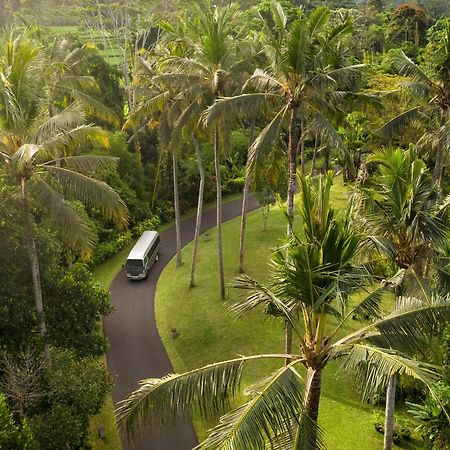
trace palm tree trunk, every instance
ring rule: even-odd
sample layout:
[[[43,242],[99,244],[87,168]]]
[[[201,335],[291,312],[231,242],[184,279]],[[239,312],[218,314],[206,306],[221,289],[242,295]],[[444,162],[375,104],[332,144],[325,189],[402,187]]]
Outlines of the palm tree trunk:
[[[305,410],[308,417],[313,422],[317,425],[319,409],[320,398],[321,392],[321,379],[322,369],[309,367],[307,374],[306,390],[305,405]],[[315,436],[316,438],[317,431],[315,428],[311,433],[312,441],[316,441]],[[310,450],[314,450],[318,447],[314,445]]]
[[[296,183],[296,153],[298,137],[297,119],[299,107],[295,105],[291,105],[291,113],[289,131],[288,154],[288,172],[289,178],[288,182],[287,203],[287,210],[290,223],[288,227],[288,235],[291,235],[291,227],[293,226],[294,214],[294,199]]]
[[[225,285],[224,274],[223,259],[222,236],[222,198],[221,181],[220,164],[219,141],[219,131],[217,125],[214,134],[214,153],[215,173],[216,181],[217,203],[217,227],[218,249],[219,267],[220,287],[220,291],[221,299],[224,300],[225,298]]]
[[[324,170],[325,174],[328,172],[329,168],[330,152],[330,148],[328,142],[326,145],[325,151],[324,166]]]
[[[304,121],[303,116],[300,122],[300,145],[301,165],[301,172],[302,176],[305,175],[305,144],[304,125]]]
[[[46,327],[43,304],[42,291],[42,287],[40,277],[40,270],[36,247],[33,234],[31,210],[29,204],[29,197],[26,180],[23,177],[21,181],[22,195],[22,202],[25,239],[29,256],[35,302],[40,334],[43,341],[44,349],[44,357],[48,366],[51,362],[48,344],[46,340]]]
[[[317,155],[318,145],[318,133],[316,130],[315,143],[313,153],[312,161],[311,165],[310,174],[308,175],[312,176],[314,175],[315,163]]]
[[[286,320],[285,323],[285,354],[292,354],[292,326],[290,322]],[[285,365],[287,365],[291,362],[291,358],[285,358]]]
[[[244,272],[244,263],[245,241],[246,224],[248,201],[250,181],[250,175],[247,169],[245,171],[245,176],[243,192],[242,208],[241,217],[240,240],[239,268],[239,272],[242,273]],[[249,149],[254,141],[254,132],[255,120],[253,119],[251,123],[249,141]]]
[[[384,433],[384,443],[383,450],[391,450],[392,446],[394,429],[394,420],[395,398],[397,378],[397,374],[395,374],[390,376],[387,389],[386,396],[385,420]]]
[[[196,224],[194,238],[194,246],[193,250],[191,266],[190,287],[195,287],[195,272],[198,247],[201,223],[203,204],[203,199],[205,176],[199,144],[195,134],[194,134],[192,138],[196,154],[197,163],[199,171],[200,176],[200,180],[198,198],[197,214],[196,219]]]
[[[177,254],[176,265],[180,266],[183,264],[181,250],[181,230],[180,213],[179,200],[178,177],[178,172],[176,151],[174,149],[172,153],[173,173],[173,180],[174,202],[175,215],[176,235],[176,256]]]
[[[441,185],[441,181],[442,165],[443,159],[442,150],[440,146],[438,146],[436,152],[436,158],[432,176],[432,180],[433,184],[437,184],[437,185],[439,189]]]

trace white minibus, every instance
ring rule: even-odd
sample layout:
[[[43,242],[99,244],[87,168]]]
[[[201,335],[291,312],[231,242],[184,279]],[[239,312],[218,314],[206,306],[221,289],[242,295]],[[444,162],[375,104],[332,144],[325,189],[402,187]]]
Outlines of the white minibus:
[[[126,270],[126,276],[131,279],[141,279],[146,278],[149,270],[158,259],[158,254],[160,247],[160,238],[158,232],[154,231],[145,231],[136,243],[130,252],[124,267]]]

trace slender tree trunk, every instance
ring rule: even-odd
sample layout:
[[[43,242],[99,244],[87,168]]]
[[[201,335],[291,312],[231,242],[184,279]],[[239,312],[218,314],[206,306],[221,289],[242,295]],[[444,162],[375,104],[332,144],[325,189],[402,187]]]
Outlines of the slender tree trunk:
[[[201,154],[198,141],[195,135],[193,135],[192,140],[193,140],[200,177],[199,191],[198,196],[198,201],[195,232],[194,237],[194,246],[192,255],[191,270],[190,283],[190,287],[195,287],[195,271],[198,248],[199,238],[200,233],[203,203],[204,187],[205,177]]]
[[[396,390],[397,378],[397,374],[393,374],[389,379],[386,395],[385,421],[384,432],[384,443],[383,450],[391,450],[393,441],[394,425],[395,396]]]
[[[296,153],[298,137],[297,120],[299,106],[291,105],[291,113],[289,131],[288,154],[288,174],[289,178],[288,182],[287,203],[287,209],[290,222],[288,229],[288,235],[291,234],[294,218],[294,199],[296,183],[296,167],[297,169],[296,160],[297,155]]]
[[[309,367],[307,374],[305,408],[308,417],[312,421],[317,425],[319,410],[320,399],[321,391],[321,381],[322,369],[318,368],[316,369]],[[316,434],[317,430],[312,430],[312,437],[314,438]],[[311,446],[311,450],[315,450],[317,446]],[[313,439],[314,441],[317,439]]]
[[[319,144],[319,135],[318,131],[316,131],[314,147],[313,154],[312,162],[310,172],[310,176],[312,176],[314,175],[315,165]]]
[[[178,177],[178,172],[176,151],[174,149],[172,153],[173,173],[173,180],[174,202],[175,215],[176,233],[176,256],[177,254],[176,265],[180,266],[183,264],[181,250],[181,228],[180,213],[179,200]]]
[[[22,178],[21,182],[22,194],[22,202],[25,239],[29,256],[35,302],[40,334],[43,341],[44,349],[44,356],[48,366],[51,362],[48,344],[46,338],[46,327],[43,304],[41,280],[40,279],[40,271],[38,257],[33,234],[31,210],[29,204],[29,197],[26,180]]]
[[[437,184],[438,188],[442,187],[441,186],[441,180],[442,164],[443,160],[442,149],[438,145],[436,152],[436,156],[435,163],[432,175],[432,180],[433,184]]]
[[[292,354],[292,326],[289,321],[285,320],[285,354]],[[285,358],[285,365],[289,364],[292,360],[289,358]]]
[[[325,152],[324,165],[324,169],[325,173],[329,170],[329,166],[330,152],[330,148],[328,142],[326,145]]]
[[[216,180],[217,202],[217,227],[218,249],[219,267],[220,287],[220,291],[221,299],[224,300],[225,298],[225,287],[224,272],[223,259],[222,236],[222,200],[221,177],[220,169],[219,136],[219,131],[217,125],[214,134],[214,154],[215,172]]]
[[[299,144],[300,144],[301,165],[301,172],[302,176],[305,175],[305,133],[304,120],[302,116],[300,123],[300,140]]]
[[[241,216],[240,241],[239,266],[239,272],[242,273],[244,272],[244,264],[245,242],[246,225],[247,213],[248,201],[250,182],[250,175],[246,167],[245,176],[243,192],[242,209]],[[255,120],[253,119],[251,123],[249,141],[249,149],[254,141],[254,132]]]

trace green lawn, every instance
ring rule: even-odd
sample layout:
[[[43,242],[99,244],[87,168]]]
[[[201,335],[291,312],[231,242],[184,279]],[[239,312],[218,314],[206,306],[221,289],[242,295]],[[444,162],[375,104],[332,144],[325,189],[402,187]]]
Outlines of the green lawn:
[[[209,241],[201,240],[199,254],[197,278],[198,286],[192,289],[188,288],[189,278],[189,264],[176,268],[174,259],[165,269],[158,284],[155,303],[158,328],[167,349],[175,370],[181,372],[209,363],[241,355],[282,352],[284,339],[282,324],[278,320],[265,318],[261,312],[255,312],[239,320],[230,317],[225,304],[219,300],[219,284],[216,249],[216,233],[211,231]],[[325,371],[320,409],[320,423],[326,434],[325,441],[330,450],[370,450],[382,447],[382,436],[375,432],[373,425],[373,407],[361,403],[352,380],[343,375],[337,380],[334,375],[337,365],[329,365]],[[286,230],[285,217],[276,206],[271,213],[267,230],[263,231],[262,217],[259,210],[249,214],[246,265],[248,274],[263,281],[268,275],[267,261],[271,252],[281,242]],[[224,224],[224,253],[226,278],[230,280],[236,273],[238,265],[239,231],[239,217]],[[244,371],[243,387],[277,369],[277,364],[265,362],[251,365]],[[334,189],[335,207],[346,206],[345,188],[338,177]],[[200,437],[204,437],[205,429],[211,425],[196,421],[195,425]],[[183,251],[184,259],[189,262],[192,249],[191,243]],[[174,326],[181,333],[175,340],[171,339],[170,332]],[[421,448],[414,442],[403,448]],[[229,292],[229,298],[235,296],[236,292]]]

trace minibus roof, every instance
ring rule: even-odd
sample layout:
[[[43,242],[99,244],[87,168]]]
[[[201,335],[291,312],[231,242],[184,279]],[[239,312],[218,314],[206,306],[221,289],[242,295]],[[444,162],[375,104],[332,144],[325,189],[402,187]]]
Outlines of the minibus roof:
[[[127,259],[136,260],[142,260],[145,256],[149,249],[153,244],[158,236],[158,231],[145,231],[138,240],[130,252]]]

